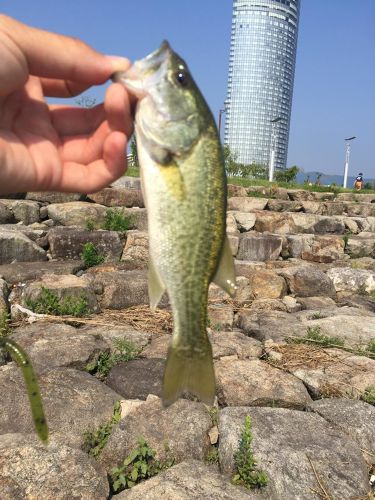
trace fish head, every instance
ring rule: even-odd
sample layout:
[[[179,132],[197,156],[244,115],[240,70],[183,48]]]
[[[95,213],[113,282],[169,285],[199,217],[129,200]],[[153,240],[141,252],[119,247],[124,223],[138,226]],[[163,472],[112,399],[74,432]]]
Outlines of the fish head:
[[[159,49],[141,60],[135,62],[127,72],[114,73],[113,80],[123,83],[129,91],[138,97],[136,117],[136,130],[152,156],[153,151],[160,160],[160,150],[166,151],[170,155],[183,155],[189,151],[207,125],[207,120],[210,112],[184,60],[175,53],[167,42],[163,42]]]

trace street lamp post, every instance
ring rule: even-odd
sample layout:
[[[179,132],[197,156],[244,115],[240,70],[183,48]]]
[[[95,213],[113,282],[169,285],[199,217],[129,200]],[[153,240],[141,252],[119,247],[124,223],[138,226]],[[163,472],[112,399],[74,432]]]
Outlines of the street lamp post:
[[[344,172],[343,187],[346,188],[347,186],[347,181],[349,168],[350,150],[351,145],[350,141],[354,140],[356,137],[357,136],[353,136],[349,138],[347,138],[345,139],[346,145],[346,150],[345,163]]]
[[[229,101],[227,100],[225,100],[224,103],[224,108],[219,110],[218,130],[219,136],[220,138],[221,136],[221,129],[222,119],[222,115],[227,112],[228,108]]]
[[[279,117],[278,117],[271,120],[270,119],[271,127],[271,138],[270,151],[269,172],[269,181],[271,182],[273,181],[274,173],[275,160],[276,150],[276,142],[277,138],[276,129],[276,124],[283,118]]]

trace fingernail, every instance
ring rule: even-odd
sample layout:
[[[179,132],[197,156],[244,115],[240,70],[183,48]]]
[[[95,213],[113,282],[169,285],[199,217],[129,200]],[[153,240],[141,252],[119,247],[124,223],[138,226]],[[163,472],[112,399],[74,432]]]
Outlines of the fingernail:
[[[111,63],[113,68],[113,72],[118,71],[124,71],[128,69],[131,65],[131,61],[128,59],[123,57],[110,55],[106,55],[106,58],[110,60]]]

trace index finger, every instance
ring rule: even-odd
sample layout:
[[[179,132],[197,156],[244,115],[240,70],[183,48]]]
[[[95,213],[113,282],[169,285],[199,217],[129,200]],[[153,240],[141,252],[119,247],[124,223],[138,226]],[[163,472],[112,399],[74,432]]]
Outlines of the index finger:
[[[0,15],[0,33],[5,39],[3,45],[15,56],[18,68],[23,66],[25,81],[28,73],[41,77],[75,81],[83,84],[92,85],[104,83],[114,71],[125,70],[129,67],[129,61],[124,58],[117,58],[107,57],[97,52],[81,40],[45,31],[30,27],[7,16]]]

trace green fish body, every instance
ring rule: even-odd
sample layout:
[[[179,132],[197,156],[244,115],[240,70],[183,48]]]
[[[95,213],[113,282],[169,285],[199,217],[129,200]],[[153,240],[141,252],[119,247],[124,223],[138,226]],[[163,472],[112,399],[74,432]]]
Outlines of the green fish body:
[[[164,42],[158,51],[138,62],[127,72],[114,77],[142,98],[138,102],[136,116],[136,131],[138,155],[141,168],[142,187],[148,215],[149,247],[150,256],[149,271],[149,294],[151,307],[156,307],[164,292],[168,293],[173,315],[174,330],[168,353],[164,376],[163,391],[164,406],[170,405],[185,391],[192,393],[208,404],[213,404],[215,393],[215,381],[211,346],[206,332],[208,293],[209,284],[214,281],[231,295],[236,291],[233,259],[226,235],[226,178],[222,149],[214,119],[204,99],[189,73],[186,63]]]

